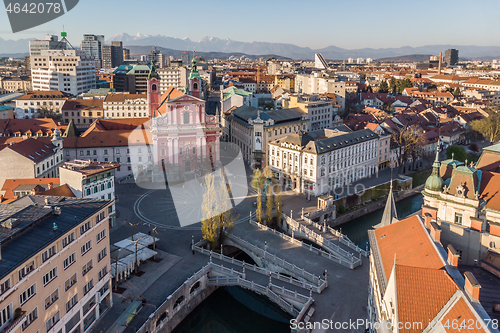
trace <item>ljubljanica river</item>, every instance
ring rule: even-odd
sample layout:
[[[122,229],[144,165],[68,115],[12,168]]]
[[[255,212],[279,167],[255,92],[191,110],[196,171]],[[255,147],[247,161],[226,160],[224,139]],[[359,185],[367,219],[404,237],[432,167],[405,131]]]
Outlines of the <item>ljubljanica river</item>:
[[[265,297],[238,287],[224,287],[218,289],[190,313],[176,328],[172,333],[281,333],[290,332],[290,320],[293,318],[287,313],[282,310],[275,304]]]
[[[364,249],[367,245],[368,241],[368,236],[367,231],[380,222],[384,210],[383,208],[366,215],[355,219],[340,226],[334,229],[340,230],[357,245]],[[402,219],[420,210],[423,203],[423,197],[420,193],[416,195],[396,202],[396,208],[399,219]]]

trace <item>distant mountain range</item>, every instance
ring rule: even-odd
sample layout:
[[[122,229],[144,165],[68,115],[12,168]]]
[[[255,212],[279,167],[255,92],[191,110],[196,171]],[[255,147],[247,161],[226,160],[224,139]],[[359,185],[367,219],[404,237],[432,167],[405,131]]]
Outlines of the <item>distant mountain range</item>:
[[[259,56],[273,55],[295,59],[305,59],[314,60],[314,53],[321,53],[326,60],[345,60],[349,58],[370,58],[375,59],[413,55],[436,55],[450,48],[454,48],[459,50],[460,59],[485,59],[500,58],[500,46],[447,45],[429,45],[417,47],[404,46],[399,48],[381,48],[377,49],[371,48],[354,49],[350,50],[337,47],[332,45],[321,49],[313,49],[285,43],[254,42],[243,42],[213,37],[205,37],[199,41],[193,41],[188,38],[178,38],[161,35],[151,35],[137,34],[133,36],[125,33],[120,33],[107,40],[112,41],[121,40],[126,47],[130,47],[132,52],[149,53],[153,45],[174,51],[192,51],[194,47],[197,52],[214,52],[213,56],[217,58],[217,54],[222,53],[221,58],[241,54]],[[16,54],[23,54],[28,52],[28,39],[21,39],[16,41],[0,39],[0,56]],[[74,40],[73,45],[78,46],[78,42]],[[140,47],[146,47],[143,52]]]

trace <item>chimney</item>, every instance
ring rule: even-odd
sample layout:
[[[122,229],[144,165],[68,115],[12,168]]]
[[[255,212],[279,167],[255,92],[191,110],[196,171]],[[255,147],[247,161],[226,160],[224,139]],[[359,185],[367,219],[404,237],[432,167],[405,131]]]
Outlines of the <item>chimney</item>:
[[[49,205],[49,202],[48,197],[45,197],[44,201],[45,203],[45,205]]]
[[[430,229],[431,236],[435,241],[440,242],[441,229],[439,225],[435,222],[431,222],[431,231]]]
[[[48,190],[54,189],[53,188],[53,182],[49,182],[48,186]]]
[[[447,247],[448,253],[448,263],[452,266],[456,267],[458,266],[459,254],[455,248],[454,249],[453,245],[449,244]]]
[[[468,295],[475,301],[479,301],[480,292],[481,286],[475,277],[472,272],[468,271],[464,273],[465,281],[465,288]]]
[[[429,228],[431,227],[432,216],[429,212],[425,213],[424,218],[425,226]]]
[[[441,74],[442,58],[442,52],[440,52],[439,57],[438,73],[439,76]]]

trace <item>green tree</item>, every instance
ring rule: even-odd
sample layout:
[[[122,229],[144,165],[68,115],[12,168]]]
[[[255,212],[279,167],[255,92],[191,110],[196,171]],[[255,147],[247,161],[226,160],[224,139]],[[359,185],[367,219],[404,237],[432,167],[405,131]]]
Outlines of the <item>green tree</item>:
[[[406,78],[402,80],[398,80],[397,85],[397,93],[401,94],[404,90],[405,88],[409,88],[413,86],[411,80],[408,78]]]
[[[282,199],[281,192],[281,188],[280,186],[276,184],[274,187],[275,201],[276,209],[276,219],[278,224],[280,223],[282,218],[283,212]]]
[[[459,86],[458,88],[457,86],[453,93],[454,96],[460,95],[461,93]]]
[[[219,184],[216,184],[214,173],[210,173],[205,176],[205,182],[202,205],[201,209],[203,218],[201,229],[203,238],[209,242],[212,249],[218,248],[223,242],[226,235],[231,232],[233,225],[233,220],[231,216],[231,207],[230,200],[226,185],[221,176]]]
[[[269,226],[272,222],[273,216],[274,203],[272,190],[273,189],[269,188],[266,194],[267,194],[266,206],[267,210],[267,218],[268,224]]]
[[[386,80],[382,80],[379,85],[378,90],[379,93],[387,93],[389,90],[389,88]]]
[[[488,110],[489,116],[479,120],[472,121],[471,126],[472,130],[479,133],[483,135],[483,137],[487,139],[491,142],[494,142],[500,140],[500,117],[498,113]]]
[[[262,193],[259,193],[257,196],[257,202],[256,213],[256,217],[260,224],[261,223],[262,223],[263,208],[262,207]]]
[[[454,160],[455,160],[463,162],[467,159],[467,155],[465,149],[462,147],[454,145],[450,146],[446,149],[446,155],[448,159],[451,159],[453,156]]]
[[[397,93],[397,83],[395,78],[393,77],[391,77],[389,85],[389,91],[394,94]]]

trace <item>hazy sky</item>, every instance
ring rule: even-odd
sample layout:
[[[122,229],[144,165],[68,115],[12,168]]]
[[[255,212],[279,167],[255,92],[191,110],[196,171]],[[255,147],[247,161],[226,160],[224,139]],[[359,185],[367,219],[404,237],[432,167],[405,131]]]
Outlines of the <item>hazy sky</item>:
[[[43,25],[13,35],[5,10],[0,11],[0,37],[4,39],[43,38],[46,33],[59,34],[64,24],[70,41],[79,46],[83,33],[104,34],[107,39],[118,33],[140,34],[158,34],[181,38],[187,37],[195,41],[207,36],[244,41],[284,42],[314,48],[320,48],[332,45],[348,49],[368,47],[377,48],[442,44],[500,46],[500,22],[498,15],[500,8],[500,0],[463,1],[459,0],[420,0],[416,1],[398,0],[338,0],[304,1],[291,0],[281,1],[257,0],[241,2],[237,1],[208,1],[204,0],[176,1],[154,0],[144,1],[118,0],[80,0],[77,6],[67,14]]]

